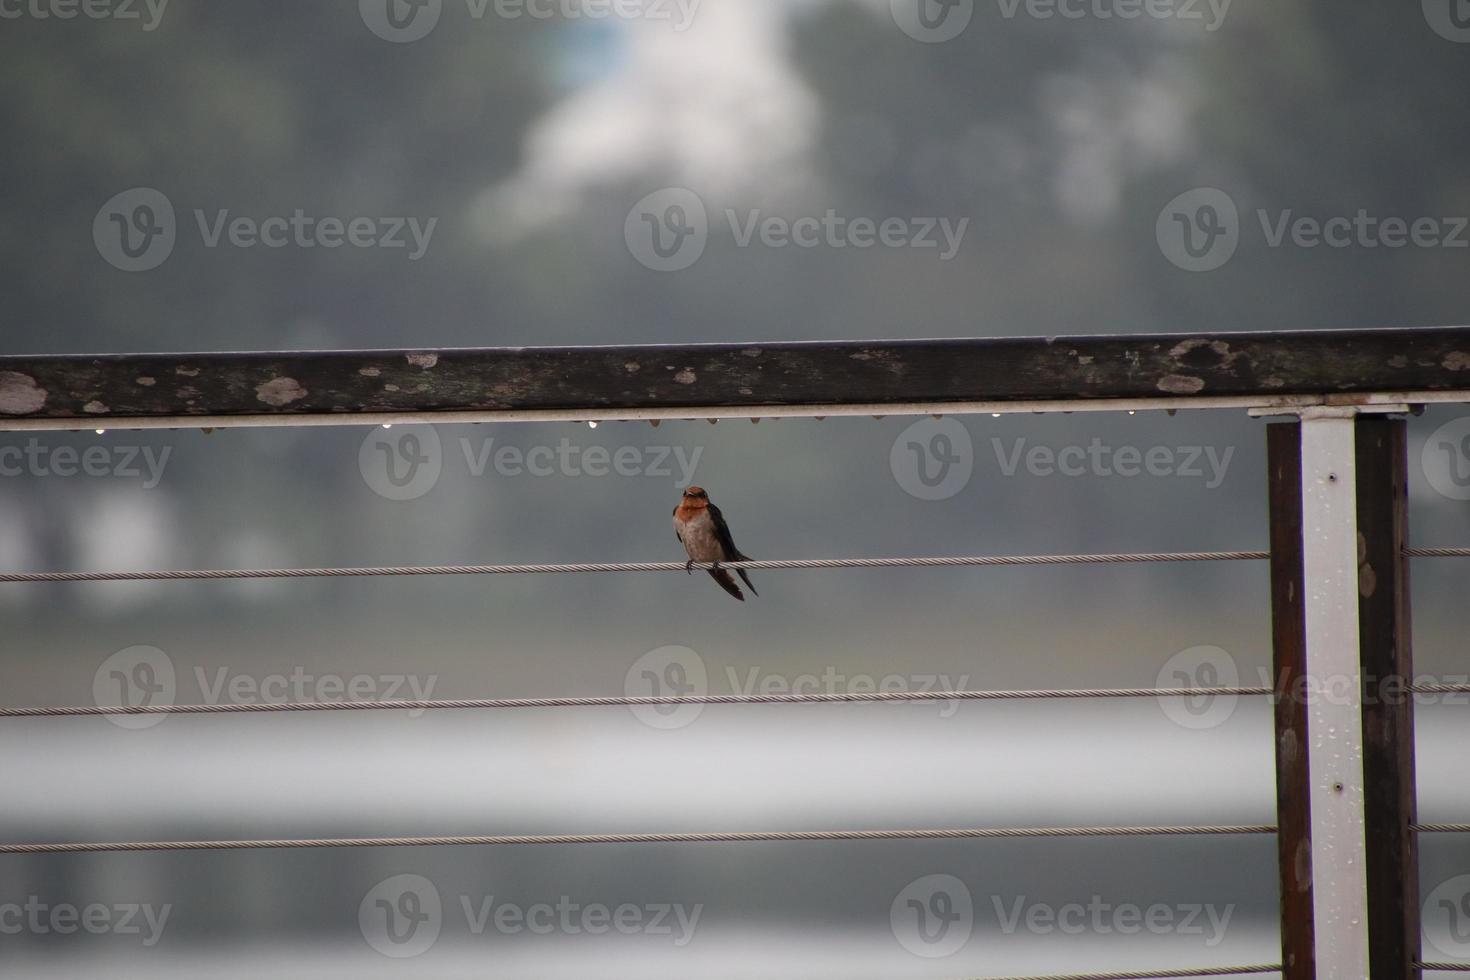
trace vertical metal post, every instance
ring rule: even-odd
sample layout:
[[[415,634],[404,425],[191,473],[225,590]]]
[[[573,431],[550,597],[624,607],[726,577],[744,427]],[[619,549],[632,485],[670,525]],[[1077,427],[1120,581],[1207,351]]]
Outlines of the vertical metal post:
[[[1277,742],[1284,963],[1288,980],[1368,980],[1368,907],[1359,621],[1359,561],[1355,411],[1317,408],[1304,413],[1299,426],[1274,426],[1271,438],[1273,634],[1276,642],[1277,680]],[[1291,489],[1290,448],[1283,442],[1299,437],[1298,508],[1294,514],[1285,493]]]
[[[1421,945],[1417,838],[1412,830],[1416,809],[1413,698],[1407,687],[1413,679],[1408,558],[1403,554],[1408,540],[1406,422],[1380,417],[1363,417],[1356,422],[1359,627],[1363,678],[1364,779],[1367,858],[1369,958],[1372,977],[1417,979]]]
[[[1267,427],[1271,610],[1273,649],[1275,748],[1277,772],[1278,865],[1280,880],[1280,931],[1282,946],[1283,980],[1315,980],[1310,810],[1307,797],[1308,776],[1306,700],[1299,695],[1306,681],[1301,472],[1300,422],[1274,422]]]

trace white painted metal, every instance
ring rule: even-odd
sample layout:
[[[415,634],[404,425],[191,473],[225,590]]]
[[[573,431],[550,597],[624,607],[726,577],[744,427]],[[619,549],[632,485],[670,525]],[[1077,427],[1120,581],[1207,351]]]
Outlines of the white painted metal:
[[[1316,408],[1332,408],[1341,405],[1400,412],[1413,403],[1470,403],[1470,390],[1450,392],[1343,395],[1265,395],[1014,401],[983,401],[774,406],[743,408],[697,406],[604,411],[559,409],[365,413],[278,414],[215,416],[211,415],[140,418],[101,415],[84,419],[0,418],[0,431],[123,429],[352,426],[422,423],[637,421],[693,419],[767,419],[860,416],[900,416],[994,414],[1002,415],[1094,412],[1244,409],[1259,414],[1300,414]]]
[[[1368,980],[1367,908],[1358,614],[1358,566],[1353,409],[1319,409],[1303,413],[1301,431],[1306,653],[1309,701],[1307,727],[1316,967],[1319,980]]]

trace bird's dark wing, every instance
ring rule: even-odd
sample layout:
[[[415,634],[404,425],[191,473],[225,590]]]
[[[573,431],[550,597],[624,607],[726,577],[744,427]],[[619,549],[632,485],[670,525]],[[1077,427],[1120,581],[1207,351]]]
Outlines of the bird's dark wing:
[[[682,545],[682,536],[679,532],[676,524],[675,529],[676,537]],[[677,516],[678,510],[678,506],[676,506],[672,512],[670,516]]]
[[[708,509],[715,528],[717,538],[727,559],[737,561],[750,560],[748,556],[741,553],[733,541],[731,533],[720,511],[714,504],[710,502]],[[735,569],[740,577],[751,590],[754,595],[758,595],[745,569]]]

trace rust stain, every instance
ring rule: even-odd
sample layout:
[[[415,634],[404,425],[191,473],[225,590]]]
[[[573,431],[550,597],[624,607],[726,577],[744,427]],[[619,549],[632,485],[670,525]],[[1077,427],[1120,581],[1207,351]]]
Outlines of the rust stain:
[[[257,399],[266,404],[276,407],[281,407],[304,397],[309,393],[295,379],[287,377],[279,377],[256,386]]]
[[[23,415],[39,411],[45,404],[49,393],[39,387],[31,376],[19,372],[5,371],[0,373],[0,413],[11,415]]]
[[[141,386],[148,387],[154,386],[156,383],[156,379],[150,376],[141,376],[136,379],[135,383]]]
[[[1157,388],[1162,391],[1174,394],[1194,394],[1204,389],[1205,381],[1200,377],[1176,374],[1171,374],[1165,376],[1158,381]]]

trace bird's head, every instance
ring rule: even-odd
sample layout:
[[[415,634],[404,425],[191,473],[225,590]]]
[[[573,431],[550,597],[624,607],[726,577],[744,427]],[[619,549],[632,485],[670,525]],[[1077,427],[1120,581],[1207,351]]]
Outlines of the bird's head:
[[[703,488],[696,486],[690,486],[683,491],[683,497],[685,501],[691,502],[708,502],[708,494]]]

